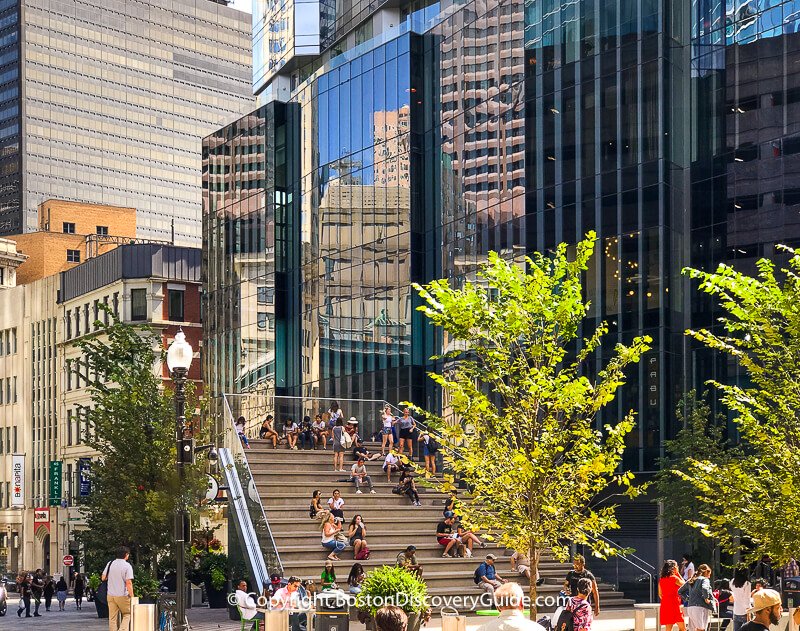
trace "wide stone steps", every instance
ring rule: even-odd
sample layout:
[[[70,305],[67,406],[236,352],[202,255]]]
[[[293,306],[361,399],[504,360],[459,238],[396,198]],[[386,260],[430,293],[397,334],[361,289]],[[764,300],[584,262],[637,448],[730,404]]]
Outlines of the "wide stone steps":
[[[486,607],[477,600],[483,592],[473,582],[474,570],[488,551],[497,555],[496,565],[501,576],[520,582],[527,589],[527,580],[512,571],[506,551],[487,541],[488,549],[474,547],[472,559],[441,558],[442,548],[435,539],[436,527],[441,520],[447,495],[425,486],[418,477],[417,486],[422,506],[414,507],[408,498],[390,493],[399,476],[394,473],[390,484],[382,470],[383,459],[365,462],[377,492],[357,494],[352,483],[340,480],[348,477],[353,462],[350,453],[345,453],[344,472],[334,471],[332,450],[289,450],[282,446],[275,450],[261,441],[251,440],[253,447],[246,453],[286,575],[295,575],[318,582],[328,553],[321,545],[318,523],[307,516],[313,490],[320,489],[323,507],[335,488],[339,489],[344,500],[345,527],[354,515],[361,514],[367,528],[367,539],[371,554],[370,560],[360,562],[367,570],[384,565],[394,565],[397,554],[409,544],[417,546],[417,559],[422,564],[430,598],[461,597],[461,612]],[[540,564],[540,574],[546,582],[539,589],[539,593],[555,602],[563,578],[572,565],[559,562],[547,554]],[[354,561],[352,547],[339,553],[340,561],[334,563],[340,586],[344,584]],[[602,607],[629,606],[631,602],[601,583],[599,587]],[[367,448],[374,452],[379,445],[368,443]],[[467,499],[465,493],[459,493],[461,499]]]

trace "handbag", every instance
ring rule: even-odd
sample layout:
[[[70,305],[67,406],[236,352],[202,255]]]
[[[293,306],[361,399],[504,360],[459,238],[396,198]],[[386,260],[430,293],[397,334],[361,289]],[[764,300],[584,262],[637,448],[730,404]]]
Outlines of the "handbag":
[[[340,441],[340,445],[346,449],[352,448],[353,443],[353,439],[346,431],[342,430]]]
[[[335,534],[334,539],[337,541],[344,543],[348,543],[348,540],[346,534],[342,531],[340,530]]]
[[[107,578],[109,569],[111,564],[111,560],[106,566],[101,576],[106,576],[106,580],[102,580],[95,594],[95,600],[105,605],[108,601],[108,582]]]

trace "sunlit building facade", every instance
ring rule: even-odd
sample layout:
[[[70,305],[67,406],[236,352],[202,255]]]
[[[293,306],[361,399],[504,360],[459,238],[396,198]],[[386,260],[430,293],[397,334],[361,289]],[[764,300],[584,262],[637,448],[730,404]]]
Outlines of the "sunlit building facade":
[[[637,335],[650,334],[654,344],[604,417],[609,420],[635,409],[638,427],[629,437],[624,466],[639,472],[654,472],[665,442],[677,432],[674,408],[685,391],[732,369],[714,364],[683,335],[688,327],[712,322],[714,313],[680,272],[688,264],[706,267],[728,260],[749,270],[758,256],[775,256],[775,243],[798,244],[800,86],[794,62],[800,58],[800,1],[764,0],[727,3],[650,0],[497,0],[400,3],[399,8],[345,0],[319,2],[318,41],[303,40],[297,28],[287,36],[275,11],[298,15],[308,6],[263,3],[254,16],[254,85],[263,106],[205,139],[203,172],[206,287],[205,360],[211,394],[261,388],[281,395],[411,400],[432,408],[444,405],[424,374],[446,343],[422,321],[410,283],[448,277],[454,284],[470,277],[492,249],[513,260],[597,232],[596,250],[585,284],[591,307],[585,331],[604,320],[610,326],[600,357]],[[646,502],[626,513],[624,528],[654,539],[657,506]]]
[[[176,0],[167,4],[150,0],[0,0],[0,235],[10,235],[37,230],[37,206],[50,198],[138,209],[138,237],[198,245],[201,231],[200,182],[201,139],[224,122],[252,109],[250,15],[210,0]]]

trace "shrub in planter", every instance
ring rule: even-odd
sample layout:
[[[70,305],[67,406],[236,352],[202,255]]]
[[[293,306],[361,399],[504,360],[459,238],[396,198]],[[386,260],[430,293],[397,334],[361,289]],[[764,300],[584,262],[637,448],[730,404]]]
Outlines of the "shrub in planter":
[[[145,603],[155,603],[159,592],[160,582],[156,579],[148,574],[139,573],[134,576],[133,582],[134,594],[140,598],[140,602]]]
[[[367,573],[361,587],[361,591],[356,598],[356,606],[359,611],[359,620],[370,628],[374,628],[374,614],[381,606],[393,604],[401,608],[409,616],[408,631],[417,631],[422,623],[427,622],[430,617],[430,609],[427,603],[427,586],[417,575],[401,567],[382,566]]]

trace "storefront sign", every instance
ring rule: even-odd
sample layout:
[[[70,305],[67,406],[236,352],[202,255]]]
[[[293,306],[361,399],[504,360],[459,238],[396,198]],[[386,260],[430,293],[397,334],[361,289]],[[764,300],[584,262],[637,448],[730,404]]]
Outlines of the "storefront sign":
[[[43,507],[34,509],[34,531],[40,526],[45,526],[49,531],[50,525],[50,511],[49,507]]]
[[[19,507],[21,508],[25,506],[25,454],[12,454],[11,507]]]
[[[49,506],[60,506],[62,498],[62,477],[63,465],[61,461],[50,461],[49,478]]]

